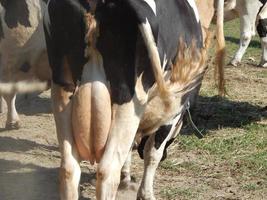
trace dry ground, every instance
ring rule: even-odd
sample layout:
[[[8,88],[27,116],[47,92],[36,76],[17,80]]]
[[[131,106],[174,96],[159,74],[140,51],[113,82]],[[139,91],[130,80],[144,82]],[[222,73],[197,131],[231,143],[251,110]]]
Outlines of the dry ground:
[[[250,57],[258,60],[260,53],[258,40],[255,40],[252,47],[244,60],[244,64],[237,68],[227,67],[226,71],[228,96],[221,98],[217,97],[212,78],[212,70],[209,70],[203,84],[197,110],[195,114],[195,120],[198,126],[206,133],[206,137],[200,140],[191,135],[193,131],[189,126],[185,126],[182,133],[170,147],[168,158],[158,169],[155,181],[155,191],[157,199],[237,199],[260,200],[267,199],[267,69],[256,68]],[[48,91],[39,95],[29,95],[26,100],[23,96],[17,103],[17,107],[20,114],[22,127],[18,130],[9,131],[4,129],[5,115],[0,115],[0,200],[58,200],[58,169],[60,161],[60,155],[58,151],[55,129]],[[95,167],[91,166],[87,167],[87,163],[82,163],[83,172],[81,182],[81,199],[94,199]],[[133,174],[138,184],[142,173],[142,162],[134,152],[133,167]],[[120,193],[120,199],[135,200],[135,190]],[[236,48],[236,36],[231,35],[227,37],[230,52]],[[227,31],[232,31],[237,26],[236,22],[229,25]]]

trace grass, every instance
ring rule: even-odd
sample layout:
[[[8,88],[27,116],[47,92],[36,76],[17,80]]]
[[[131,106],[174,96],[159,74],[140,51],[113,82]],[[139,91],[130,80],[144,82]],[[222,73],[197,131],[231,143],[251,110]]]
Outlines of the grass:
[[[184,177],[184,182],[182,186],[169,186],[162,188],[159,195],[161,199],[250,199],[254,200],[261,199],[267,195],[267,111],[267,94],[266,90],[267,80],[267,70],[257,68],[252,66],[259,62],[261,53],[259,38],[255,36],[242,61],[242,65],[236,68],[230,67],[225,67],[226,84],[228,95],[223,98],[218,97],[216,88],[214,87],[213,74],[213,70],[209,69],[202,85],[198,106],[196,110],[195,122],[200,129],[203,129],[206,135],[203,139],[199,139],[192,134],[193,130],[187,125],[182,131],[183,134],[178,136],[173,145],[169,151],[168,159],[161,163],[160,168],[162,174],[169,174],[170,179],[175,179],[174,176],[180,177]],[[225,24],[225,31],[227,50],[227,64],[238,48],[239,40],[239,21],[236,20]]]
[[[197,196],[197,192],[190,188],[182,188],[172,187],[169,187],[165,188],[160,191],[161,195],[165,197],[165,199],[172,200],[177,198],[178,195],[180,198],[181,199],[187,200],[188,199],[196,199],[198,195]]]

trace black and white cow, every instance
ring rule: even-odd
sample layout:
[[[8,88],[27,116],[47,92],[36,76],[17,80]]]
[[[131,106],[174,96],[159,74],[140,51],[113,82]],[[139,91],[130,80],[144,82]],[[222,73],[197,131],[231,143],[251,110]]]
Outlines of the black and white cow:
[[[1,54],[0,63],[0,112],[3,112],[1,94],[6,101],[7,105],[7,115],[6,128],[19,128],[19,117],[17,113],[15,105],[16,93],[24,93],[39,90],[44,90],[47,86],[46,80],[50,80],[51,73],[48,62],[42,20],[46,5],[46,0],[0,0],[0,56]],[[35,82],[38,80],[45,81],[42,83]]]
[[[263,4],[262,7],[260,9],[257,19],[256,26],[257,24],[257,31],[260,37],[261,41],[262,53],[260,66],[265,67],[266,69],[267,65],[267,0],[258,0]]]
[[[117,188],[120,181],[120,173],[129,153],[136,134],[146,135],[150,136],[145,146],[144,156],[145,160],[145,168],[142,182],[138,194],[138,199],[155,199],[153,192],[153,175],[157,167],[156,163],[161,159],[165,145],[180,129],[184,112],[192,94],[200,84],[205,70],[205,51],[199,18],[194,0],[99,0],[98,2],[89,0],[50,0],[44,22],[49,60],[52,71],[52,99],[59,144],[62,157],[60,171],[60,193],[61,199],[68,200],[78,199],[81,170],[79,164],[81,160],[88,160],[92,163],[98,162],[96,195],[98,199],[115,199]]]

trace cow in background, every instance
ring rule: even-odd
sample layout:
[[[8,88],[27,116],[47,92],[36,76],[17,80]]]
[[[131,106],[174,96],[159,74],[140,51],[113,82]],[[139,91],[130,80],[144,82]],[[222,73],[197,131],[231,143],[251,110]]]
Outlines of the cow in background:
[[[19,128],[19,117],[15,108],[16,93],[24,93],[43,90],[47,88],[47,83],[50,79],[51,74],[48,61],[42,21],[44,12],[46,5],[46,1],[42,0],[6,0],[4,1],[0,1],[0,53],[1,57],[0,61],[0,100],[1,98],[1,94],[7,103],[7,115],[6,128],[12,129],[13,128]],[[0,101],[0,105],[2,104],[1,100]]]
[[[240,63],[243,56],[250,42],[252,37],[256,34],[256,30],[255,26],[256,20],[257,15],[262,5],[263,0],[226,0],[225,4],[224,15],[225,21],[229,21],[239,17],[240,19],[240,39],[239,48],[230,62],[231,65],[236,66]],[[263,52],[261,60],[259,64],[259,66],[263,67],[266,66],[267,62],[267,55],[263,55],[266,50],[265,51],[263,47],[267,45],[262,45],[262,50]],[[263,40],[261,44],[264,44]]]
[[[257,27],[257,31],[261,39],[262,55],[261,62],[260,66],[267,68],[267,0],[260,0],[263,5],[261,8],[257,17],[256,25]]]
[[[61,199],[78,199],[79,183],[81,172],[79,164],[80,160],[88,160],[92,163],[99,163],[97,171],[97,186],[96,191],[97,199],[115,199],[117,188],[120,181],[120,172],[127,158],[137,132],[149,138],[145,145],[144,157],[145,161],[145,169],[142,182],[138,194],[138,199],[155,199],[153,192],[153,179],[157,166],[163,155],[163,151],[167,142],[175,136],[180,130],[184,113],[192,94],[201,83],[206,68],[205,63],[206,47],[203,43],[202,33],[197,9],[194,0],[141,0],[113,0],[99,1],[94,12],[87,0],[50,0],[46,17],[44,21],[49,59],[53,75],[52,92],[53,109],[62,158],[60,170],[60,191]]]

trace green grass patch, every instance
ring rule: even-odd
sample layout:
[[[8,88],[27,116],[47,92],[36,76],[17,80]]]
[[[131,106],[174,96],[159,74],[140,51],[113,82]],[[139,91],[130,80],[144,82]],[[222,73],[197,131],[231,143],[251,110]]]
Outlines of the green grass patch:
[[[191,161],[188,161],[180,163],[175,162],[175,160],[167,159],[164,162],[160,163],[160,168],[169,171],[179,172],[186,171],[192,171],[190,172],[197,175],[201,170],[202,170],[200,166],[196,163]]]
[[[246,191],[252,191],[261,190],[265,190],[267,186],[267,182],[265,179],[265,181],[249,182],[246,183],[241,186],[241,190]]]
[[[260,71],[256,73],[257,78],[267,78],[267,70],[262,70],[264,71]]]
[[[191,199],[196,199],[198,197],[198,193],[192,189],[190,188],[182,188],[166,187],[160,191],[160,195],[166,199],[171,200],[178,199],[177,197],[179,197],[179,199],[184,199],[184,200]]]
[[[233,155],[231,154],[237,155],[240,149],[246,152],[256,151],[258,150],[267,149],[267,126],[255,124],[249,124],[251,125],[244,126],[243,129],[233,130],[229,129],[224,131],[224,136],[216,135],[217,136],[208,135],[204,138],[200,140],[193,135],[191,136],[178,136],[178,140],[181,148],[186,151],[195,150],[201,150],[209,152],[209,154],[220,155]]]
[[[255,124],[250,124],[243,127],[243,129],[238,129],[235,133],[233,129],[223,130],[223,135],[216,134],[215,136],[209,135],[204,138],[200,140],[194,136],[179,136],[178,139],[179,147],[184,151],[197,151],[203,154],[207,154],[211,156],[210,158],[217,162],[221,163],[221,165],[225,165],[237,173],[236,176],[242,176],[242,174],[246,174],[246,176],[252,177],[256,177],[261,178],[267,181],[267,126]],[[195,171],[199,171],[201,169],[194,169]]]
[[[257,184],[253,183],[250,183],[246,184],[242,186],[242,190],[249,191],[254,191],[258,189],[259,187]]]
[[[166,160],[160,163],[160,168],[166,170],[176,171],[180,171],[180,166],[173,161],[169,159],[166,159]]]
[[[258,152],[254,152],[248,155],[241,158],[240,157],[241,168],[243,172],[249,171],[249,174],[252,175],[256,175],[261,177],[267,180],[267,154],[266,150],[265,150]]]

